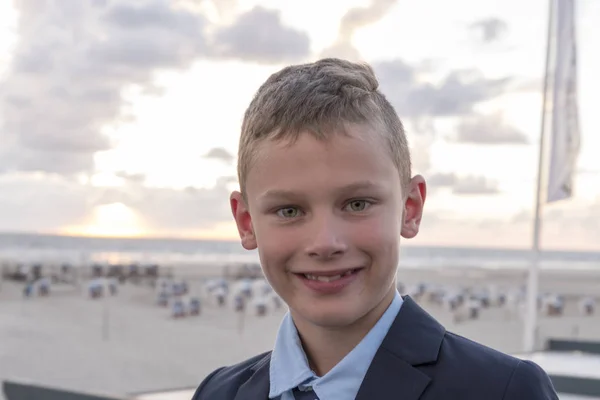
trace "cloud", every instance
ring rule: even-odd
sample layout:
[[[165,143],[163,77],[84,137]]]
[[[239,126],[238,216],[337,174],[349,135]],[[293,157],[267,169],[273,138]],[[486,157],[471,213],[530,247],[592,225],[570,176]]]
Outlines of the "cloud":
[[[600,196],[594,200],[586,201],[579,199],[575,199],[554,203],[546,204],[543,208],[543,224],[549,224],[558,228],[557,224],[562,228],[569,229],[579,227],[597,231],[598,235],[594,237],[600,237]],[[533,223],[533,211],[530,209],[524,209],[513,215],[510,222],[519,223]]]
[[[220,29],[216,32],[213,39],[214,53],[218,57],[239,59],[248,61],[272,64],[272,63],[295,62],[303,60],[310,54],[310,40],[306,33],[284,26],[279,11],[271,10],[258,6],[243,14],[231,25]]]
[[[153,71],[160,68],[185,68],[200,54],[206,51],[204,32],[207,20],[201,15],[169,7],[168,2],[155,0],[135,4],[124,1],[20,1],[15,4],[19,10],[18,41],[7,77],[0,88],[0,105],[3,125],[0,131],[0,170],[41,171],[71,174],[93,170],[93,153],[111,148],[114,144],[102,131],[108,125],[118,125],[122,116],[121,89],[130,84],[146,85],[151,83]]]
[[[570,200],[545,205],[543,209],[541,239],[542,247],[550,246],[564,248],[585,248],[600,251],[600,243],[597,238],[600,237],[600,196],[594,200],[584,200],[575,198]],[[519,229],[527,229],[529,233],[534,223],[533,209],[524,209],[514,214],[511,219],[505,221],[504,225]],[[531,233],[528,238],[531,240]]]
[[[340,22],[338,36],[334,44],[323,51],[320,57],[337,57],[356,61],[360,59],[360,54],[352,43],[353,36],[359,29],[376,23],[384,17],[396,3],[396,0],[371,0],[370,4],[365,7],[356,7],[347,11]]]
[[[207,229],[231,219],[231,213],[229,203],[230,192],[228,188],[229,178],[224,178],[211,188],[196,188],[192,187],[182,190],[176,190],[168,188],[152,188],[142,187],[127,194],[122,202],[138,212],[143,219],[147,228],[151,230],[172,232]]]
[[[56,232],[65,227],[84,226],[93,214],[96,207],[109,204],[121,203],[132,209],[143,224],[143,228],[148,229],[147,233],[160,232],[175,234],[185,231],[209,229],[220,223],[231,220],[229,205],[229,185],[234,177],[222,177],[213,188],[189,188],[181,190],[156,187],[148,187],[141,185],[132,178],[120,187],[96,187],[82,184],[74,180],[58,175],[23,173],[11,173],[0,176],[0,231]]]
[[[459,179],[457,175],[453,173],[437,173],[429,176],[427,179],[428,186],[434,188],[451,187],[455,185]]]
[[[487,195],[500,193],[496,183],[490,181],[486,178],[482,176],[468,176],[462,177],[452,173],[435,173],[428,176],[427,181],[430,188],[434,190],[436,189],[447,188],[451,189],[452,193],[456,195]]]
[[[415,168],[425,174],[431,166],[430,153],[430,147],[437,137],[435,118],[440,117],[463,117],[475,115],[475,105],[492,99],[503,93],[507,88],[511,80],[507,78],[497,79],[486,79],[478,70],[454,70],[435,83],[427,82],[422,79],[423,70],[430,69],[430,65],[412,66],[400,59],[375,62],[373,66],[379,82],[379,88],[393,106],[407,129],[408,134],[414,133],[410,139],[411,143],[415,142],[413,151],[415,155]]]
[[[391,60],[373,64],[380,83],[381,90],[395,107],[401,118],[443,117],[471,115],[476,104],[493,98],[502,93],[509,80],[505,79],[485,79],[477,70],[461,70],[453,71],[438,83],[422,83],[418,78],[418,71],[401,60]]]
[[[41,232],[53,231],[63,226],[79,222],[88,216],[93,208],[93,194],[85,186],[57,175],[21,174],[11,174],[0,175],[0,231],[18,231]]]
[[[116,176],[128,182],[139,184],[143,184],[145,182],[146,178],[145,174],[137,173],[130,173],[123,171],[119,171],[115,173],[115,177]]]
[[[453,194],[460,195],[484,195],[495,194],[499,193],[499,189],[495,183],[491,182],[484,177],[478,176],[470,176],[459,180],[453,187]]]
[[[487,18],[485,19],[479,20],[469,25],[470,30],[477,32],[481,36],[481,40],[486,43],[493,42],[499,40],[502,35],[508,30],[508,26],[506,22],[497,18]]]
[[[222,161],[226,163],[230,163],[234,160],[234,156],[228,151],[225,149],[221,147],[216,147],[218,148],[213,148],[208,151],[203,157],[209,159],[214,159]]]
[[[505,124],[500,114],[493,115],[474,115],[463,118],[456,128],[456,135],[453,140],[462,143],[485,144],[529,144],[529,140],[525,134],[514,127]]]
[[[54,1],[16,0],[15,5],[19,12],[18,39],[6,78],[0,85],[0,173],[10,171],[45,171],[69,176],[94,171],[94,154],[115,147],[119,136],[107,134],[130,120],[121,92],[130,85],[137,85],[143,92],[160,94],[161,89],[154,86],[153,77],[158,70],[187,69],[198,58],[234,58],[264,62],[279,62],[306,57],[311,46],[307,35],[284,26],[277,12],[258,7],[240,16],[231,26],[219,28],[192,7],[175,7],[175,3],[167,0],[151,0],[132,2],[127,0],[85,1],[74,0]],[[214,37],[208,34],[216,31]]]

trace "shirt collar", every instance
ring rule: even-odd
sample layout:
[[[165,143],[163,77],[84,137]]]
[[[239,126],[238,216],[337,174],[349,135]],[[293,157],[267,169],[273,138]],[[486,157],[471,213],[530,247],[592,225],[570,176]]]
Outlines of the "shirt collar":
[[[403,300],[397,291],[391,304],[376,324],[354,349],[339,363],[324,376],[318,377],[310,368],[296,328],[289,312],[284,316],[278,332],[270,363],[270,387],[269,398],[274,398],[309,381],[313,381],[315,390],[319,396],[326,399],[337,397],[335,393],[328,393],[331,388],[330,383],[342,379],[346,380],[346,388],[351,390],[355,394],[348,398],[354,398],[378,349],[401,308]]]

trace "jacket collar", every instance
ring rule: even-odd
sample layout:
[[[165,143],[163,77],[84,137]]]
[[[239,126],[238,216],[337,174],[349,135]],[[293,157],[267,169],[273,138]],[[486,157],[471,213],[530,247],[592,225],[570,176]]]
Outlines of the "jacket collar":
[[[419,366],[436,362],[438,357],[441,345],[446,331],[439,323],[408,296],[403,296],[404,303],[376,354],[369,368],[355,400],[387,399],[418,400],[431,381],[430,377],[420,370]],[[269,352],[251,367],[252,375],[238,390],[235,400],[268,400],[269,386],[269,368],[271,353]]]

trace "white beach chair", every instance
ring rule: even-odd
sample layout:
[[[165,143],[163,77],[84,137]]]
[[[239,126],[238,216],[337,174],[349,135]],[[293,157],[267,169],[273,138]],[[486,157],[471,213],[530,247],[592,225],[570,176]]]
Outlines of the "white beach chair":
[[[186,315],[186,308],[184,303],[182,299],[178,298],[174,298],[172,302],[171,307],[171,316],[176,319],[185,317]]]
[[[587,316],[593,315],[595,311],[595,299],[591,297],[583,297],[579,302],[579,309],[581,314]]]

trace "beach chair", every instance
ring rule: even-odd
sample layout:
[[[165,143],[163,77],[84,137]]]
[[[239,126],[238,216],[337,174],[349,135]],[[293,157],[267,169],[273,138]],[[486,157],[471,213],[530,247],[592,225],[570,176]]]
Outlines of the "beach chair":
[[[98,278],[103,276],[104,272],[103,271],[103,266],[99,264],[94,264],[92,267],[92,277]]]
[[[23,294],[25,298],[30,298],[33,293],[34,286],[33,282],[27,282],[24,287]]]
[[[172,285],[172,283],[169,279],[165,278],[159,278],[157,281],[156,286],[158,291],[161,292],[167,292],[171,289]]]
[[[50,280],[47,278],[41,278],[37,283],[38,290],[38,294],[43,297],[49,296],[50,292]]]
[[[118,291],[118,283],[117,279],[113,278],[108,281],[108,286],[110,295],[113,296],[117,295]]]
[[[259,316],[265,316],[267,312],[267,305],[263,298],[256,300],[254,305],[255,307],[256,315]]]
[[[90,298],[94,299],[98,299],[103,297],[105,293],[104,294],[105,286],[105,282],[103,278],[97,278],[92,280],[91,280],[88,285],[88,291]]]
[[[180,281],[180,287],[182,295],[185,295],[189,293],[189,287],[187,282],[186,281],[182,281],[181,283]]]
[[[507,299],[507,295],[504,293],[498,293],[498,294],[496,298],[496,304],[498,307],[502,307],[506,305]]]
[[[241,295],[239,294],[234,297],[234,310],[237,312],[243,312],[245,309],[245,298]]]
[[[185,317],[186,313],[185,312],[185,305],[182,299],[174,299],[173,303],[172,304],[171,311],[172,317],[176,319]]]
[[[31,272],[34,280],[38,280],[42,278],[42,265],[40,264],[34,264],[32,267]]]
[[[554,295],[550,295],[544,297],[542,301],[543,309],[544,313],[548,316],[560,316],[563,314],[564,306],[564,302],[561,296]]]
[[[216,301],[216,302],[219,307],[223,307],[225,305],[226,301],[226,294],[227,296],[226,290],[221,287],[219,287],[212,291],[212,295]]]
[[[480,313],[482,306],[481,300],[476,297],[473,297],[467,301],[466,306],[468,314],[468,318],[471,319],[478,319],[480,315]]]
[[[145,276],[149,278],[156,279],[158,278],[159,274],[159,267],[157,264],[154,264],[146,266],[145,271]]]
[[[248,279],[244,279],[239,282],[239,292],[247,298],[253,297],[252,296],[252,281]]]
[[[196,315],[194,316],[200,315],[201,311],[201,303],[199,298],[195,297],[194,297],[190,299],[189,308],[189,314],[192,315]]]
[[[462,303],[460,295],[454,294],[447,294],[443,299],[443,303],[447,310],[452,311],[454,311],[458,309]]]
[[[168,305],[169,299],[170,297],[168,293],[164,291],[161,292],[160,291],[157,297],[157,305],[162,307],[166,307]]]
[[[591,297],[586,297],[582,299],[581,299],[579,303],[579,308],[582,315],[589,316],[594,314],[595,308],[595,300]]]
[[[188,293],[188,287],[186,282],[174,282],[176,283],[172,283],[171,289],[173,294],[176,296],[182,296]]]

